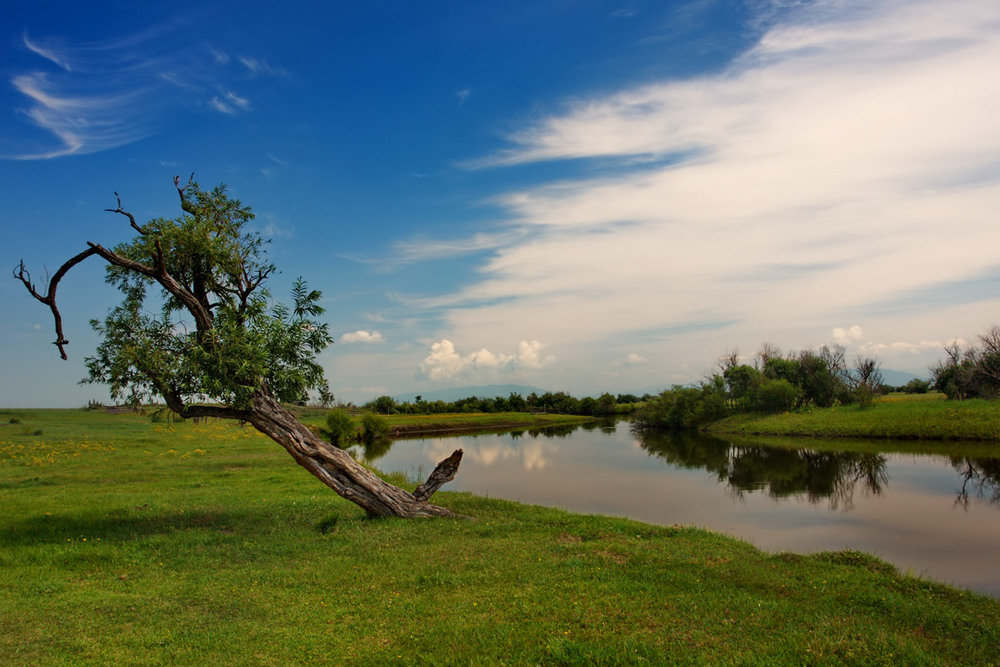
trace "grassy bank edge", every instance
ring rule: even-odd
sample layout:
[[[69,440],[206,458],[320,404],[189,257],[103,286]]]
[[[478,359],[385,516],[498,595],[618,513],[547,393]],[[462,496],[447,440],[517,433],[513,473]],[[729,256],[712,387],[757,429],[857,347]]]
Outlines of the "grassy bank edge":
[[[731,416],[710,424],[703,429],[706,434],[716,436],[772,436],[879,440],[884,439],[925,441],[953,441],[992,443],[1000,443],[1000,402],[983,400],[948,401],[942,395],[891,395],[881,398],[869,407],[837,406],[826,408],[810,408],[805,410],[771,415],[742,414]]]

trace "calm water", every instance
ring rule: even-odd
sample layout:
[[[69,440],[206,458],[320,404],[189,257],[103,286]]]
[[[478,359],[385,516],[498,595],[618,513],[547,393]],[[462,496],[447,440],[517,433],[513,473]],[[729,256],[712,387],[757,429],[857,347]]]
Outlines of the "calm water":
[[[718,440],[692,436],[639,439],[630,432],[626,421],[614,426],[541,433],[532,432],[397,441],[386,451],[369,451],[380,470],[428,473],[434,465],[458,447],[466,451],[459,474],[446,488],[581,512],[625,516],[651,523],[696,525],[743,538],[768,551],[862,550],[876,554],[906,571],[1000,597],[1000,459],[971,459],[929,455],[822,453],[809,450],[805,439],[801,450],[738,446]]]

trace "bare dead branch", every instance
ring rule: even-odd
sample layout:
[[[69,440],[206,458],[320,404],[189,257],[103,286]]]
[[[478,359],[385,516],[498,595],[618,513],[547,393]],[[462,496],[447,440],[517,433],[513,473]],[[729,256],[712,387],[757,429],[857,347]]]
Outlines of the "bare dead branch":
[[[68,356],[65,350],[65,346],[69,341],[64,337],[61,314],[58,309],[55,298],[59,282],[72,267],[94,254],[98,254],[93,246],[75,256],[63,264],[48,281],[45,296],[41,295],[35,288],[22,260],[14,274],[15,278],[21,281],[31,295],[36,299],[49,307],[53,315],[57,339],[52,343],[58,347],[62,359],[67,360]]]
[[[138,225],[133,215],[129,212],[124,210],[118,192],[114,192],[117,202],[117,209],[112,209],[108,208],[104,211],[120,214],[128,218],[132,227],[142,235],[147,235],[147,232],[142,227]]]
[[[457,449],[448,457],[440,462],[424,483],[417,487],[413,494],[414,499],[422,502],[427,500],[442,486],[453,479],[457,473],[463,454],[463,449]]]
[[[194,182],[194,173],[192,172],[186,185],[182,187],[180,184],[180,176],[175,174],[174,183],[180,198],[182,209],[187,212],[193,215],[197,213],[197,210],[191,202],[186,198],[186,191]]]

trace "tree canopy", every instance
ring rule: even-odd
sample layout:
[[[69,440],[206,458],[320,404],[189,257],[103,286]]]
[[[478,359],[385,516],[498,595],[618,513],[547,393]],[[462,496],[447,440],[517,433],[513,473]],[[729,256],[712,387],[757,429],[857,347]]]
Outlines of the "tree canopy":
[[[291,306],[273,300],[265,284],[276,268],[266,257],[266,241],[252,228],[252,210],[227,194],[224,184],[205,191],[192,179],[184,186],[174,178],[183,214],[175,218],[156,218],[140,225],[117,198],[117,208],[106,210],[126,217],[137,236],[109,250],[96,242],[64,263],[40,290],[22,261],[13,273],[31,295],[52,310],[60,355],[67,359],[61,315],[56,302],[57,286],[71,268],[94,254],[107,262],[106,281],[120,289],[123,301],[102,320],[91,321],[101,338],[96,353],[86,358],[89,382],[107,383],[114,398],[138,404],[160,396],[181,417],[208,416],[244,420],[285,447],[297,462],[341,495],[376,515],[414,516],[449,515],[450,511],[425,502],[436,489],[454,477],[461,459],[461,449],[440,464],[414,495],[385,482],[340,450],[329,446],[282,407],[281,402],[300,402],[312,390],[332,399],[317,355],[333,342],[326,324],[314,319],[323,314],[320,291],[309,289],[301,277],[294,282]]]

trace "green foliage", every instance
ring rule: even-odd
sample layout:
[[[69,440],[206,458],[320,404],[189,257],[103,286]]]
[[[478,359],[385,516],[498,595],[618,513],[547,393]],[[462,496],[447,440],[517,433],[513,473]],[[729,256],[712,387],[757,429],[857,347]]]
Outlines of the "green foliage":
[[[389,425],[387,420],[383,416],[370,412],[366,412],[361,415],[360,431],[359,436],[362,442],[370,444],[389,437]]]
[[[655,398],[647,402],[634,413],[632,424],[638,430],[664,429],[675,430],[693,429],[725,416],[726,410],[725,399],[710,387],[686,388],[676,386],[672,389],[665,391]]]
[[[905,384],[900,388],[904,393],[913,394],[926,394],[929,390],[931,385],[931,381],[922,380],[918,378],[914,378]]]
[[[765,379],[756,390],[753,397],[753,406],[756,411],[767,413],[785,412],[794,408],[802,396],[802,390],[785,379]]]
[[[392,414],[396,411],[397,406],[395,400],[391,397],[387,395],[382,395],[365,404],[365,408],[373,411],[379,414],[387,415]]]
[[[737,401],[746,397],[753,392],[763,379],[761,372],[751,366],[743,364],[744,365],[735,365],[726,369],[723,376],[731,398]]]
[[[830,407],[835,401],[838,390],[843,384],[826,359],[809,351],[803,351],[797,360],[798,372],[796,379],[790,381],[802,390],[801,403],[811,403],[817,407]]]
[[[969,345],[964,351],[956,344],[948,345],[945,350],[948,356],[947,360],[938,364],[933,370],[934,381],[933,388],[944,393],[948,398],[962,400],[972,398],[981,398],[992,399],[1000,397],[1000,326],[994,325],[984,334],[978,337],[978,344]]]
[[[355,433],[355,425],[350,415],[343,409],[336,408],[329,411],[325,420],[325,429],[321,429],[322,435],[328,439],[333,445],[340,445],[349,442],[353,437]]]
[[[208,400],[246,408],[255,394],[266,387],[279,401],[299,402],[312,390],[329,393],[317,355],[332,342],[327,325],[311,319],[323,313],[320,291],[308,289],[300,277],[293,286],[293,308],[271,301],[264,284],[275,267],[265,258],[265,240],[247,227],[254,217],[249,207],[228,196],[223,185],[206,192],[192,182],[185,190],[185,215],[174,219],[156,218],[143,225],[139,236],[114,248],[118,255],[152,268],[159,264],[212,313],[209,325],[191,322],[185,305],[164,289],[158,296],[159,313],[147,310],[147,291],[155,282],[144,274],[109,264],[106,281],[118,287],[125,298],[103,321],[91,321],[102,340],[94,355],[87,358],[88,382],[108,384],[114,399],[136,405],[158,396],[170,396],[186,402]]]

